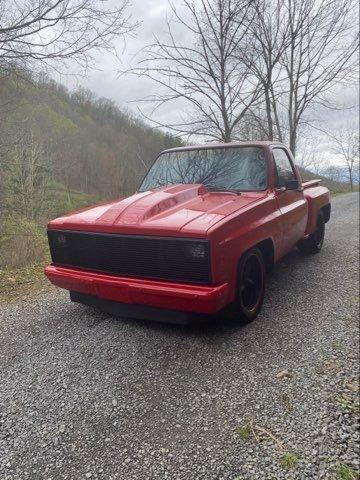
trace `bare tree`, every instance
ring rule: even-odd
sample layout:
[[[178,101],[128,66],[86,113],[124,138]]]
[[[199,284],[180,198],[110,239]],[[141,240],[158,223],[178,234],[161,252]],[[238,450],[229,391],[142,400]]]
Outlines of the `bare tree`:
[[[319,141],[318,136],[304,135],[302,141],[298,142],[298,152],[296,160],[297,165],[301,168],[305,170],[309,171],[318,175],[322,174],[327,168],[328,164],[323,151],[321,152],[318,151],[318,147]]]
[[[318,105],[332,107],[330,96],[331,90],[336,86],[353,81],[356,72],[358,37],[356,30],[357,4],[354,0],[254,0],[252,10],[256,13],[250,27],[253,40],[251,47],[240,45],[239,54],[251,67],[252,71],[261,84],[263,113],[259,118],[259,122],[265,116],[267,120],[267,138],[288,142],[291,149],[295,155],[299,130],[305,125],[311,125],[310,111],[313,115]]]
[[[341,183],[343,179],[342,180],[341,168],[337,165],[329,164],[324,171],[324,176],[330,180],[334,182],[336,182]]]
[[[359,181],[359,132],[349,126],[339,130],[335,133],[328,133],[329,136],[333,143],[333,151],[339,159],[340,166],[339,170],[345,171],[348,180],[350,184],[351,191],[354,191],[354,183]]]
[[[108,50],[117,53],[113,41],[117,36],[122,35],[130,31],[135,27],[126,12],[129,0],[119,0],[113,7],[108,0],[0,0],[0,67],[3,72],[16,67],[31,66],[33,71],[37,64],[42,71],[45,67],[54,66],[54,61],[61,61],[62,65],[70,59],[77,62],[85,70],[93,61],[92,52],[96,50]]]
[[[175,100],[180,100],[189,107],[188,116],[176,124],[168,125],[156,122],[158,126],[165,126],[181,134],[195,134],[227,142],[237,137],[238,126],[250,108],[260,99],[260,85],[247,66],[237,54],[240,44],[244,45],[248,40],[248,25],[251,20],[251,0],[202,0],[196,4],[189,0],[183,0],[184,12],[180,14],[174,5],[172,9],[176,22],[167,22],[167,40],[157,39],[143,50],[144,58],[132,72],[149,78],[155,81],[159,87],[159,93],[147,98],[158,107]],[[175,31],[179,23],[183,31],[181,42],[176,36]]]
[[[286,81],[284,91],[287,120],[287,135],[290,148],[295,155],[297,138],[300,125],[305,121],[304,115],[310,108],[320,104],[330,105],[324,95],[336,85],[347,82],[354,73],[358,43],[358,35],[353,26],[357,11],[357,3],[353,0],[287,0],[287,15],[283,19],[289,26],[289,44],[282,55],[281,62],[286,74]]]
[[[238,53],[246,62],[261,85],[266,122],[266,137],[270,140],[277,139],[283,142],[283,134],[281,126],[278,102],[279,96],[282,90],[281,85],[282,75],[280,61],[289,42],[289,28],[288,24],[284,19],[286,16],[286,8],[283,0],[253,0],[252,7],[253,17],[250,23],[251,48],[242,45]],[[259,119],[264,126],[264,120],[260,115]]]
[[[10,162],[6,162],[3,166],[4,171],[6,175],[6,183],[7,189],[15,203],[14,210],[25,217],[35,219],[37,214],[41,209],[45,197],[46,185],[49,175],[49,165],[43,147],[36,141],[32,132],[20,132],[17,138],[16,145],[11,155]]]

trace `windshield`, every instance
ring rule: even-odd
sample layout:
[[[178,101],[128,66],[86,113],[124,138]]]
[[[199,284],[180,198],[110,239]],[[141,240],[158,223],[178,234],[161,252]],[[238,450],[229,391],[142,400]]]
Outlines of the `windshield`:
[[[209,190],[222,191],[258,191],[266,189],[267,181],[265,151],[259,147],[230,147],[226,148],[216,148],[173,151],[161,154],[150,169],[142,183],[139,191],[145,191],[168,185],[179,184],[204,184]]]

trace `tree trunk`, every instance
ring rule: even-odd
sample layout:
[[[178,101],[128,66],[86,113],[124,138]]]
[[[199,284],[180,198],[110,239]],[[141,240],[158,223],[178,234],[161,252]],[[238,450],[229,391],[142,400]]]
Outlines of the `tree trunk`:
[[[349,168],[349,177],[350,187],[350,191],[352,192],[354,191],[353,186],[353,177],[352,170],[353,169]]]
[[[296,145],[297,137],[296,126],[294,123],[290,131],[289,140],[289,147],[295,159],[296,149]]]
[[[270,85],[271,99],[272,107],[274,115],[275,122],[277,133],[277,139],[281,142],[283,142],[283,138],[282,129],[280,123],[275,95],[274,89],[272,85]]]
[[[231,142],[231,132],[230,128],[228,124],[227,117],[226,115],[223,115],[223,117],[225,121],[224,129],[223,134],[223,139],[224,143],[228,143]]]
[[[273,122],[272,115],[271,101],[269,92],[269,88],[267,84],[265,87],[265,97],[266,111],[268,128],[267,131],[268,136],[268,140],[273,140],[274,138]]]

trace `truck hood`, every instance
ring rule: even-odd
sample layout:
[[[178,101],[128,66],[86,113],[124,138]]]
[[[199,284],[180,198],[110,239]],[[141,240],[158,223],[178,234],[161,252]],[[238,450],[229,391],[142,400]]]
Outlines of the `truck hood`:
[[[74,230],[95,232],[166,236],[202,237],[206,236],[208,230],[226,217],[238,210],[243,209],[264,197],[267,192],[252,192],[239,194],[227,192],[209,192],[203,185],[195,184],[182,184],[160,188],[155,190],[137,193],[131,196],[108,203],[84,209],[53,220],[48,225],[48,229]]]

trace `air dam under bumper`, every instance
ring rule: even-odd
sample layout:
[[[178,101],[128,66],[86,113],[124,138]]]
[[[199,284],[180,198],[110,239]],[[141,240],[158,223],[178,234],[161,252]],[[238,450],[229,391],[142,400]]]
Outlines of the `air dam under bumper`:
[[[231,301],[231,290],[229,284],[213,285],[184,284],[136,278],[122,277],[59,266],[50,265],[45,268],[45,273],[49,280],[55,285],[73,292],[83,293],[101,299],[133,305],[145,305],[150,307],[211,315],[215,314]]]

